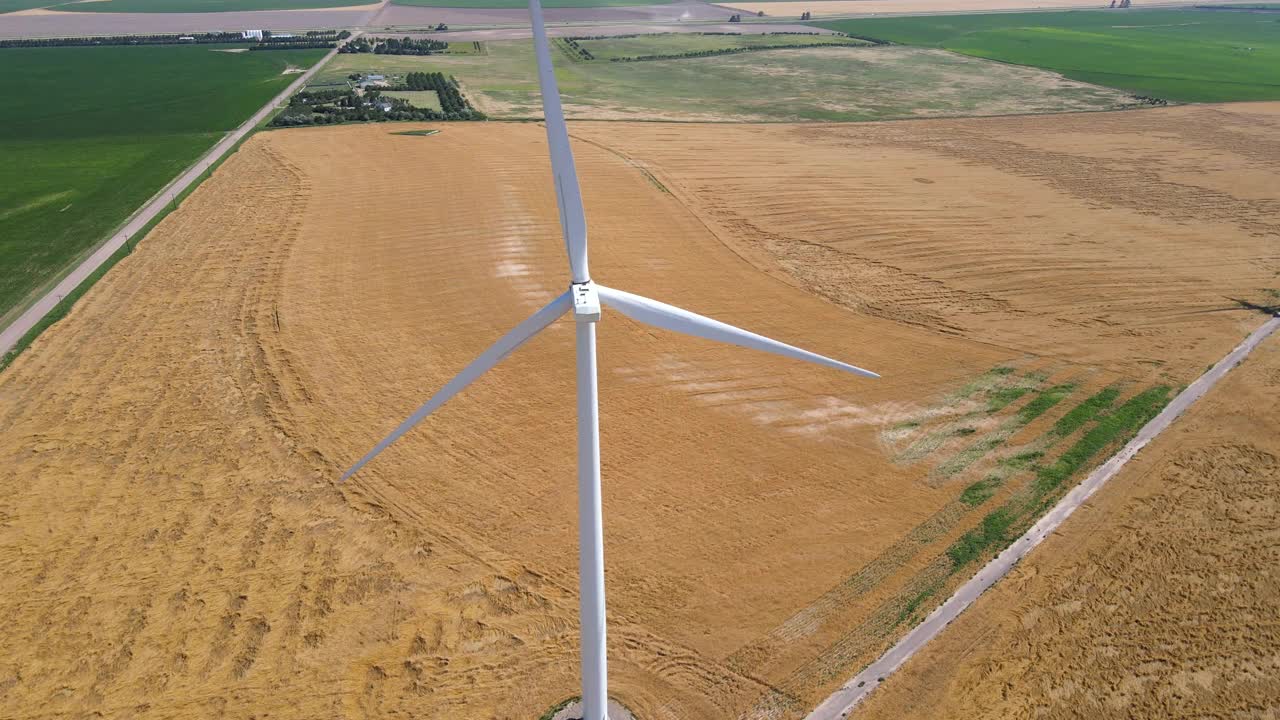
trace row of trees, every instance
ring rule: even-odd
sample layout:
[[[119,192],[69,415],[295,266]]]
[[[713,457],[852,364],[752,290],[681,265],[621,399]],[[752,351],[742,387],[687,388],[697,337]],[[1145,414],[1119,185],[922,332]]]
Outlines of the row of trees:
[[[580,45],[577,38],[568,37],[555,40],[557,45],[570,59],[577,61],[590,61],[595,59],[594,55],[588,50]]]
[[[211,32],[210,33],[137,35],[22,39],[0,40],[0,48],[88,46],[148,45],[181,44],[217,44],[242,43],[247,40],[241,32]],[[332,47],[334,42],[349,37],[350,33],[344,30],[340,32],[330,31],[312,31],[300,36],[272,36],[269,31],[263,31],[262,39],[254,49],[273,49],[277,46],[293,48],[318,47]]]
[[[805,43],[797,44],[769,45],[701,50],[675,54],[665,54],[611,58],[611,62],[636,62],[706,57],[774,49],[791,49],[835,46],[839,43]]]
[[[416,40],[407,36],[402,39],[390,38],[358,38],[342,47],[340,53],[365,53],[395,55],[430,55],[445,52],[449,46],[448,42],[429,39]]]
[[[335,42],[330,42],[303,41],[299,42],[280,42],[262,43],[248,48],[253,51],[268,50],[322,49],[330,49],[335,47]]]

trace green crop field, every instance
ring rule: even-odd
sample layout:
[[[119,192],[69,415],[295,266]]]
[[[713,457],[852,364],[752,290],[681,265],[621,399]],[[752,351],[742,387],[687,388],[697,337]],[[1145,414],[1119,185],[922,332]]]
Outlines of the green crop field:
[[[940,48],[967,55],[1051,70],[1077,80],[1116,88],[1132,93],[1185,102],[1211,102],[1280,99],[1280,16],[1262,13],[1187,10],[1097,11],[1048,12],[862,19],[818,23],[823,27],[904,44]]]
[[[527,0],[393,0],[394,4],[428,7],[475,8],[523,9],[528,7]],[[577,8],[634,6],[668,4],[675,0],[547,0],[541,4],[545,8]]]
[[[44,7],[57,0],[0,0],[0,14],[14,12],[34,8]]]
[[[392,91],[384,92],[383,95],[391,97],[404,99],[410,102],[414,107],[439,111],[443,110],[439,100],[438,93],[434,90],[426,90],[424,91]]]
[[[570,118],[747,121],[863,120],[938,115],[990,114],[1114,108],[1125,101],[1123,94],[1107,89],[1067,82],[1042,71],[997,64],[930,49],[899,47],[842,46],[769,50],[706,57],[635,62],[573,61],[558,42],[554,54],[557,75]],[[473,105],[493,118],[540,117],[541,111],[531,42],[524,40],[485,43],[488,54],[465,56],[399,56],[359,54],[339,55],[318,74],[316,83],[341,82],[352,72],[400,75],[413,71],[440,72],[455,76]],[[668,50],[672,35],[591,41],[593,53],[660,54]],[[719,43],[741,42],[737,37],[705,36]],[[675,42],[699,42],[703,39],[675,38]]]
[[[591,52],[597,60],[609,61],[614,58],[633,57],[648,55],[677,55],[682,53],[716,51],[730,49],[771,47],[820,44],[866,45],[865,41],[829,35],[710,35],[687,33],[670,33],[635,37],[585,40],[578,41],[581,46]]]
[[[374,0],[103,0],[92,2],[66,3],[55,5],[49,0],[37,6],[51,6],[52,10],[82,12],[155,13],[198,13],[270,10],[319,9],[368,4]],[[22,2],[25,0],[0,0],[0,2]]]
[[[288,50],[229,53],[202,46],[94,47],[1,49],[0,58],[10,78],[11,97],[0,105],[0,231],[0,317],[15,308],[103,238],[228,131],[236,127],[297,76],[281,73],[288,67],[307,67],[323,56],[324,50]]]

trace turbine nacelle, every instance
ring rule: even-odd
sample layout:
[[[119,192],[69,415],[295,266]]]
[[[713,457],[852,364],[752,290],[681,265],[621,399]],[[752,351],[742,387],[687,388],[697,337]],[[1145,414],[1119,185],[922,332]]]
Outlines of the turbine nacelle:
[[[573,283],[571,287],[575,321],[593,323],[599,321],[601,316],[601,305],[598,291],[594,283],[589,281],[578,283]]]

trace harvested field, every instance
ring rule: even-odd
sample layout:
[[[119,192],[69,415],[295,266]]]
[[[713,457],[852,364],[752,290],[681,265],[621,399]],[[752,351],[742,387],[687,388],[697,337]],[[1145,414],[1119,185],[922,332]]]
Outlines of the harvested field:
[[[1267,289],[1280,287],[1280,143],[1280,103],[1260,103],[1034,117],[766,127],[585,124],[575,126],[574,135],[612,148],[652,173],[758,267],[861,312],[1040,356],[1049,356],[1179,385],[1197,374],[1246,335],[1254,318],[1235,301],[1266,301]]]
[[[338,472],[500,333],[560,290],[565,271],[542,129],[534,124],[443,124],[436,136],[402,136],[407,125],[278,130],[255,136],[62,320],[0,376],[0,562],[9,578],[0,602],[0,716],[58,715],[347,717],[532,718],[577,689],[575,495],[568,323],[519,351],[345,486],[333,486]],[[604,283],[641,292],[886,372],[876,383],[641,328],[611,313],[599,331],[613,692],[641,718],[799,717],[881,648],[968,566],[949,554],[996,507],[1018,502],[1062,458],[1098,458],[1125,429],[1116,420],[1225,352],[1254,320],[1221,300],[1276,277],[1275,210],[1219,173],[1240,167],[1274,187],[1273,105],[1128,114],[835,126],[572,125],[591,232],[593,273]],[[1158,165],[1207,202],[1189,209],[1155,170],[1115,183],[1112,142],[1137,153],[1173,144],[1192,159]],[[1064,161],[1068,182],[1055,184],[1042,172],[1046,156]],[[1089,195],[1084,163],[1105,184],[1128,192]],[[1195,242],[1216,241],[1212,263]],[[377,223],[351,223],[353,207]],[[1146,215],[1132,208],[1158,192]]]
[[[1069,522],[926,649],[886,682],[853,717],[860,720],[976,719],[1024,717],[1087,718],[1150,718],[1269,717],[1276,709],[1280,637],[1280,576],[1280,536],[1280,342],[1274,337],[1262,344],[1176,425],[1150,445]]]
[[[333,487],[339,469],[493,338],[558,289],[564,264],[552,197],[538,180],[548,173],[541,127],[492,124],[448,125],[430,138],[391,135],[405,126],[269,132],[256,136],[60,323],[1,375],[3,497],[0,557],[11,579],[1,601],[0,676],[14,680],[0,702],[0,715],[133,711],[139,717],[167,717],[187,711],[315,717],[329,714],[534,717],[576,688],[575,499],[567,327],[535,341],[350,485]],[[912,368],[877,384],[680,337],[657,336],[613,314],[600,331],[614,686],[616,694],[645,717],[707,717],[782,702],[796,715],[809,699],[785,698],[724,660],[857,568],[959,491],[927,486],[924,466],[898,466],[879,447],[879,426],[912,408],[911,397],[943,393],[1007,359],[1007,352],[848,312],[753,270],[630,164],[606,150],[580,145],[598,277],[876,367]],[[353,236],[351,206],[380,218]]]

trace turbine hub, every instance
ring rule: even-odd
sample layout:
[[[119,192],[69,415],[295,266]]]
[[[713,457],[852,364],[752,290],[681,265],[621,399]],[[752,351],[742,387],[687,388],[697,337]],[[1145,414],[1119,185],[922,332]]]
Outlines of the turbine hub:
[[[598,322],[601,316],[601,307],[598,292],[593,282],[588,281],[581,283],[575,283],[571,284],[574,307],[574,318],[577,323],[593,323]]]

